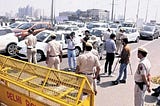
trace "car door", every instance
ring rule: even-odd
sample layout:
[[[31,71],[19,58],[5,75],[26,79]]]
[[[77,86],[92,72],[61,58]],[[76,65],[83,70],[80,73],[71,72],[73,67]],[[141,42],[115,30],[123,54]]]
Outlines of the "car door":
[[[4,49],[6,42],[7,39],[6,34],[7,34],[5,30],[0,30],[0,37],[1,41],[0,46],[0,50]]]
[[[137,37],[136,29],[132,29],[132,41],[135,41]]]

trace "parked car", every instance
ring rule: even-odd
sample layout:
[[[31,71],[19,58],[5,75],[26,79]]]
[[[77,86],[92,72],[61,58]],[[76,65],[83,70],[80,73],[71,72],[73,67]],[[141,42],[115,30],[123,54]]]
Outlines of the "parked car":
[[[110,24],[110,29],[112,33],[116,34],[118,30],[121,26],[120,24],[119,24],[114,23]]]
[[[34,34],[36,34],[46,29],[49,29],[50,28],[50,24],[47,22],[29,22],[31,23],[26,23],[22,25],[15,29],[12,30],[16,33],[16,37],[17,36],[19,40],[23,40],[27,35],[28,37],[29,32],[28,34],[28,30],[33,29],[34,29]]]
[[[142,30],[140,32],[140,38],[144,38],[154,40],[152,39],[158,38],[160,34],[159,31],[158,27],[154,26],[150,26],[147,25],[143,26]]]
[[[18,42],[18,38],[14,35],[16,34],[10,29],[8,28],[0,28],[0,41],[1,39],[0,44],[0,51],[3,52],[4,52],[12,56],[15,56],[16,54],[16,46]]]
[[[25,23],[28,23],[26,22],[25,22],[20,21],[13,23],[10,25],[8,26],[13,29],[14,28],[16,28],[21,27],[19,26]]]
[[[51,39],[50,33],[51,35],[51,33],[55,33],[56,35],[56,40],[61,44],[62,44],[63,51],[63,55],[66,55],[67,53],[67,41],[65,40],[67,40],[66,36],[68,36],[60,32],[55,32],[50,30],[46,30],[44,31],[43,31],[39,33],[36,35],[37,39],[37,45],[36,43],[37,53],[37,61],[40,61],[45,59],[47,55],[46,52],[47,54],[47,44]],[[22,59],[27,59],[27,48],[25,44],[25,40],[20,41],[17,45],[17,56],[21,58]],[[80,39],[82,39],[78,36],[76,36],[76,38],[75,38],[77,43],[76,46],[75,50],[76,52],[76,56],[78,56],[82,50],[82,44]]]
[[[95,35],[97,37],[102,37],[104,33],[107,33],[105,32],[109,29],[107,28],[93,28],[91,31],[91,35]]]
[[[105,28],[109,28],[109,24],[108,23],[96,22],[90,22],[92,23],[88,23],[87,26],[88,29],[96,28],[100,27]]]
[[[139,42],[140,35],[137,29],[132,27],[127,27],[122,29],[126,30],[125,31],[124,34],[125,38],[126,36],[128,40],[130,42]]]

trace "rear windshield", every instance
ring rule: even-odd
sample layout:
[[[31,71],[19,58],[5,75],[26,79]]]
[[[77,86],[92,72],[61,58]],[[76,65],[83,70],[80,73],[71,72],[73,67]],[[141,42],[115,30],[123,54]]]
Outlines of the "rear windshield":
[[[30,28],[35,24],[33,23],[26,23],[18,27],[18,29],[22,29],[25,30]]]
[[[13,32],[9,29],[2,29],[4,30],[0,30],[0,36],[5,35],[9,33],[11,33]]]

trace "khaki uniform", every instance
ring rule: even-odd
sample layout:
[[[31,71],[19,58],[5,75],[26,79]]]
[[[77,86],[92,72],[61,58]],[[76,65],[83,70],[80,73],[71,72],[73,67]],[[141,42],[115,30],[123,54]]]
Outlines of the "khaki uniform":
[[[120,53],[122,48],[122,38],[124,38],[124,36],[122,32],[118,32],[116,36],[116,46],[117,48],[116,53]]]
[[[47,49],[48,53],[49,53],[47,58],[49,59],[47,61],[48,65],[47,63],[48,67],[52,68],[52,67],[59,70],[60,68],[60,58],[59,57],[62,51],[62,45],[58,42],[55,40],[53,40],[49,42],[48,45]]]
[[[144,82],[142,78],[142,74],[143,75],[147,76],[150,72],[151,65],[149,60],[145,57],[141,59],[136,72],[134,78],[136,83],[137,82]],[[146,84],[143,85],[143,90],[141,90],[139,86],[136,84],[135,85],[134,93],[135,101],[134,99],[135,106],[144,106],[144,98],[145,92],[147,88]]]
[[[93,79],[94,75],[94,67],[98,67],[96,66],[100,67],[100,63],[98,57],[94,55],[91,51],[86,51],[84,54],[80,55],[77,59],[77,66],[79,66],[79,73],[81,73],[85,75],[86,75],[86,76],[88,79],[90,83],[93,87],[94,91],[96,91],[96,88],[95,79]]]
[[[28,62],[32,62],[32,58],[33,59],[33,63],[35,63],[36,65],[37,61],[36,56],[37,52],[36,47],[37,40],[35,36],[32,35],[34,34],[30,34],[30,35],[26,37],[25,42],[27,46],[27,52]]]

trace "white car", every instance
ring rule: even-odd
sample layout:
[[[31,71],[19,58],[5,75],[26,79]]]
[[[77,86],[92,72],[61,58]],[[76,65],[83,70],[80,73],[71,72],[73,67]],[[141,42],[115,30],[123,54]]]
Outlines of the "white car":
[[[4,52],[12,56],[15,56],[16,54],[16,46],[18,42],[18,38],[16,37],[14,32],[12,32],[12,30],[8,28],[0,28],[0,41],[1,39],[0,43],[1,41],[0,46],[0,52]]]
[[[36,43],[37,53],[37,61],[40,61],[45,59],[47,55],[47,41],[48,43],[51,39],[50,33],[51,35],[51,33],[55,33],[56,35],[56,40],[62,44],[63,51],[63,55],[66,55],[67,53],[67,48],[66,35],[64,35],[64,34],[60,32],[56,32],[56,34],[54,31],[46,30],[44,31],[43,31],[39,33],[36,35],[37,39],[37,45]],[[25,40],[20,41],[17,45],[18,53],[17,51],[17,56],[22,59],[27,59],[27,48],[25,44]],[[76,56],[78,56],[82,50],[82,44],[80,39],[82,39],[78,36],[76,36],[76,38],[75,38],[77,43],[76,46],[75,50],[76,52]]]
[[[129,28],[125,27],[127,28],[122,28],[125,30],[124,34],[126,38],[127,36],[128,41],[131,42],[139,42],[140,34],[136,28],[128,27]]]

